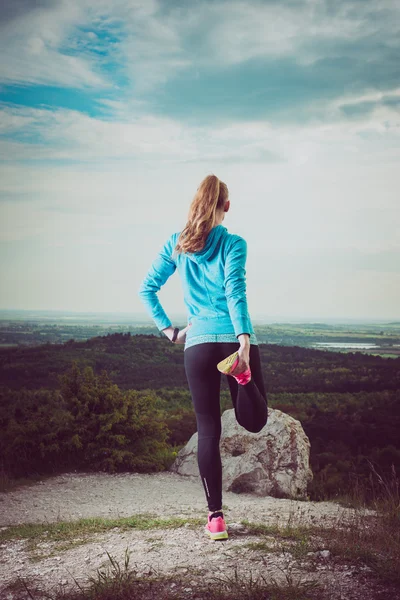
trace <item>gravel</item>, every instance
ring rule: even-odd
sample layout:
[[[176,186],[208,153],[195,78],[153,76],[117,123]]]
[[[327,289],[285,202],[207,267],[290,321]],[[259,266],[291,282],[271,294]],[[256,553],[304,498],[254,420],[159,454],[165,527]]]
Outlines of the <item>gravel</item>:
[[[43,538],[34,546],[27,540],[15,539],[0,545],[0,598],[19,599],[18,593],[10,591],[9,585],[21,576],[36,582],[39,587],[48,591],[60,587],[65,589],[87,584],[88,578],[110,565],[107,552],[123,566],[126,551],[130,552],[130,567],[143,577],[158,575],[171,576],[175,581],[183,580],[189,597],[197,585],[222,576],[231,577],[237,568],[241,577],[260,575],[284,584],[289,577],[319,582],[321,586],[320,600],[374,600],[389,592],[391,600],[397,600],[396,590],[391,590],[373,580],[367,567],[335,560],[330,551],[322,545],[314,552],[297,560],[289,551],[288,544],[271,536],[251,536],[241,521],[283,526],[287,524],[317,525],[342,527],[355,516],[353,510],[344,508],[333,502],[308,502],[225,492],[223,498],[230,539],[224,542],[213,542],[204,535],[203,526],[172,529],[124,530],[117,528],[93,534],[83,539],[78,536],[73,546]],[[148,475],[131,473],[114,475],[100,473],[67,473],[0,495],[0,528],[23,523],[53,523],[91,517],[117,518],[147,513],[161,518],[176,517],[202,517],[206,523],[207,508],[200,479],[196,477],[183,477],[169,472]],[[267,552],[252,548],[248,545],[258,541],[268,542],[273,551]],[[374,515],[373,511],[364,511],[365,516]]]

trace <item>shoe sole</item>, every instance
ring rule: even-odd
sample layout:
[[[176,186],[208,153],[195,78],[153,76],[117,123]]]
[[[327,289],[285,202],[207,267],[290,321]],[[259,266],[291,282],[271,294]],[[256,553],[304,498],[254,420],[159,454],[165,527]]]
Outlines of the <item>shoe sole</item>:
[[[238,353],[237,351],[232,354],[221,361],[217,364],[217,369],[221,372],[225,374],[229,374],[232,369],[233,364],[234,364],[238,357]]]
[[[227,531],[217,532],[211,532],[206,528],[205,527],[205,532],[208,537],[213,540],[221,540],[228,539],[228,533]]]

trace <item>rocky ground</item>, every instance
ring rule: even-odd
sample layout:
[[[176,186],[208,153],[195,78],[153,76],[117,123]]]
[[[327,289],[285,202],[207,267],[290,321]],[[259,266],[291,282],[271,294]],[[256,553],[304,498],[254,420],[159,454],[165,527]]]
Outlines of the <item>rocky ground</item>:
[[[268,525],[316,525],[344,527],[354,518],[354,511],[330,502],[307,502],[224,492],[225,516],[229,531],[229,540],[222,542],[213,542],[204,535],[203,526],[143,530],[135,529],[122,530],[117,528],[76,539],[74,544],[44,539],[33,545],[23,538],[1,543],[0,551],[0,598],[14,599],[23,597],[20,592],[10,592],[10,584],[22,576],[31,580],[46,590],[85,584],[90,576],[95,576],[98,569],[110,564],[107,552],[123,565],[126,549],[130,552],[130,567],[143,575],[168,575],[185,581],[184,597],[196,597],[196,589],[201,582],[233,576],[236,569],[241,577],[260,576],[281,583],[315,581],[320,583],[320,600],[396,600],[398,592],[377,581],[366,566],[338,561],[318,539],[313,551],[300,559],[288,552],[288,545],[270,535],[254,535],[242,524],[241,520]],[[53,523],[91,517],[117,518],[148,513],[164,518],[179,517],[189,518],[200,517],[206,521],[207,512],[200,480],[195,477],[183,477],[170,472],[149,475],[133,474],[65,474],[0,495],[0,526],[4,532],[9,526],[24,523]],[[254,543],[263,541],[264,549],[255,548]],[[365,510],[365,517],[374,513]],[[271,549],[265,552],[265,545]]]

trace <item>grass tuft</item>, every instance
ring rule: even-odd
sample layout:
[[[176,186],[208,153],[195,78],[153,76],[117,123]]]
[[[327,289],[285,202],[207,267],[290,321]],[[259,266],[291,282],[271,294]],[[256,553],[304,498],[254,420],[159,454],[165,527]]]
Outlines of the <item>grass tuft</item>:
[[[0,542],[16,539],[39,539],[44,538],[48,541],[61,541],[73,539],[77,536],[86,535],[103,532],[116,528],[121,530],[136,529],[144,530],[159,529],[172,529],[185,526],[191,528],[196,527],[203,523],[204,519],[196,518],[192,518],[172,517],[167,519],[163,519],[151,514],[144,513],[127,517],[114,519],[100,518],[102,517],[86,518],[69,522],[64,521],[55,523],[41,524],[35,524],[27,523],[8,527],[0,531]]]

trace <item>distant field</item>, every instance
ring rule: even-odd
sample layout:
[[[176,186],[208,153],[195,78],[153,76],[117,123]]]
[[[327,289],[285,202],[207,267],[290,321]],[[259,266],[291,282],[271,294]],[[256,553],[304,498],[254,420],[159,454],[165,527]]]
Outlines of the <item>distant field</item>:
[[[396,321],[385,323],[335,323],[275,323],[255,324],[255,332],[260,343],[313,348],[324,351],[348,352],[358,352],[392,358],[400,357],[400,323]],[[131,324],[126,314],[118,324],[118,317],[109,314],[102,323],[100,315],[69,316],[50,314],[35,314],[32,310],[25,322],[20,314],[13,320],[7,312],[7,317],[0,310],[0,348],[4,349],[17,347],[36,346],[44,344],[62,344],[70,341],[85,341],[97,336],[112,335],[116,333],[125,333],[163,336],[152,323],[132,318]],[[371,344],[370,348],[349,348],[337,346],[326,347],[315,344],[324,342],[341,344],[350,343]],[[177,326],[185,326],[184,322],[177,319],[175,322]]]

